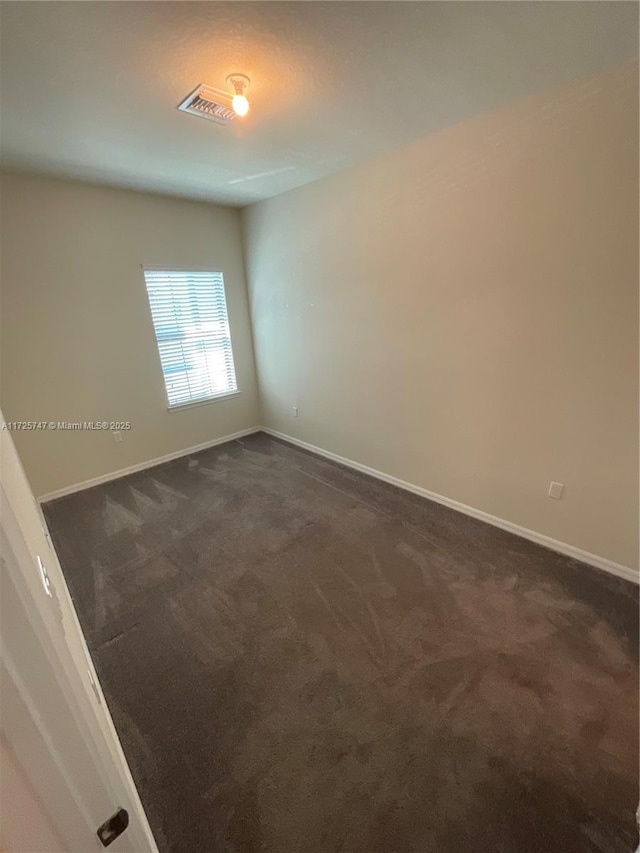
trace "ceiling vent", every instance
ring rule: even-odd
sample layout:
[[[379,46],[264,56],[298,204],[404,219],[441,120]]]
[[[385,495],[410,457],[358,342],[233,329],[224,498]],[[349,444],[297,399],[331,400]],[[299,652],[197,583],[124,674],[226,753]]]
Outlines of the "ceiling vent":
[[[228,125],[237,115],[232,108],[232,101],[233,95],[206,85],[200,84],[183,102],[179,104],[178,109],[187,113],[204,118],[222,125]]]

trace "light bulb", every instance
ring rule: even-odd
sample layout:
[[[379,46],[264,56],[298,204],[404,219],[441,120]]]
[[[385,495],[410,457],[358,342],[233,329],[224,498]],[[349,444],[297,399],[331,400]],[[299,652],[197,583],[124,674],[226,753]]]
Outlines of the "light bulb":
[[[249,109],[249,103],[247,99],[244,95],[240,94],[236,94],[232,100],[232,107],[237,116],[244,116],[248,113]]]
[[[226,79],[234,94],[231,101],[232,108],[236,115],[240,116],[244,116],[249,112],[250,106],[245,94],[248,89],[250,84],[250,80],[246,75],[237,73],[229,75]]]

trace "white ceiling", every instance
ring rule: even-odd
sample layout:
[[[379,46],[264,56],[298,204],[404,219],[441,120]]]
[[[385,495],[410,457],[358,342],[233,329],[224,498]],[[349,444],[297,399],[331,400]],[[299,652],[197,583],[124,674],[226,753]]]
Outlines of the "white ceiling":
[[[238,205],[264,199],[505,103],[638,55],[638,5],[632,2],[473,2],[2,2],[1,7],[1,116],[2,164],[6,169],[44,173]],[[233,71],[251,76],[251,114],[226,128],[179,112],[174,107],[200,82],[224,89],[225,77]]]

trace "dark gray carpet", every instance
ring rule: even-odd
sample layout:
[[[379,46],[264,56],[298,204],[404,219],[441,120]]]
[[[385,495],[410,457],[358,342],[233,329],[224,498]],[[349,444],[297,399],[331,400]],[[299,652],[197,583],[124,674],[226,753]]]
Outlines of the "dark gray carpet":
[[[560,555],[263,435],[258,434],[47,504],[45,512],[113,717],[161,850],[182,853],[617,853],[634,850],[638,759],[637,588]]]

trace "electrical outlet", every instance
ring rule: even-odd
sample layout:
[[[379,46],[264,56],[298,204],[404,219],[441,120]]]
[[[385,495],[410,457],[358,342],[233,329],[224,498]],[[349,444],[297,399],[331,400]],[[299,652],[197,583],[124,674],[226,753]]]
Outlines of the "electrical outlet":
[[[553,499],[559,500],[562,496],[564,488],[564,485],[560,483],[551,481],[549,488],[548,496]]]
[[[121,443],[123,439],[121,430],[116,430],[112,432],[114,442],[117,443]]]
[[[292,416],[295,418],[299,417],[298,416],[298,407],[296,406],[292,406]]]

